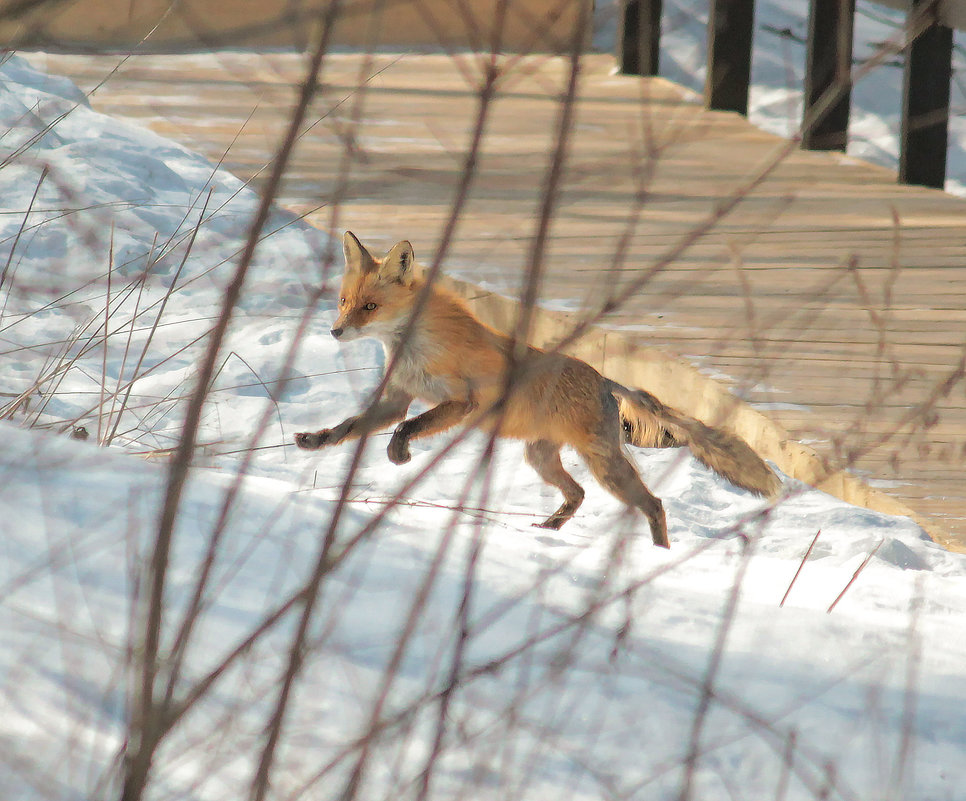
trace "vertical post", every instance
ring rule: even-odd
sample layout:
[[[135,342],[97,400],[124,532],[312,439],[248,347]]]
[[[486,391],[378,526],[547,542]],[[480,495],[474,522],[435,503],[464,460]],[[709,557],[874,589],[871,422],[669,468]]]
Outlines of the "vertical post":
[[[846,151],[851,92],[850,76],[852,55],[855,0],[812,0],[810,13],[807,45],[802,134],[802,145],[805,149]]]
[[[711,109],[736,111],[742,114],[747,114],[754,18],[754,0],[711,0],[708,28],[708,62],[705,89],[705,105]]]
[[[908,47],[905,60],[900,138],[899,182],[942,188],[945,181],[951,72],[952,30],[935,19]],[[913,19],[933,0],[913,0],[908,19]],[[929,13],[936,14],[936,4]]]
[[[617,54],[620,71],[625,74],[658,76],[662,0],[624,0],[618,32]]]

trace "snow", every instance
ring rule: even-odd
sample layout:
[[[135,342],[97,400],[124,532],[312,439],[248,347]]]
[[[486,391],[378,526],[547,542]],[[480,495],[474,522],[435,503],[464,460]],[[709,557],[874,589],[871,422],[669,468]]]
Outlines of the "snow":
[[[672,550],[654,549],[641,519],[625,515],[570,454],[564,462],[588,492],[584,506],[560,533],[531,527],[560,501],[525,465],[519,444],[500,443],[490,459],[487,438],[477,433],[414,443],[412,463],[396,468],[385,458],[386,435],[373,436],[356,471],[352,445],[310,455],[289,445],[293,432],[332,424],[360,408],[378,379],[381,348],[369,340],[339,346],[327,332],[336,311],[330,291],[313,307],[312,291],[332,284],[330,239],[278,209],[268,224],[201,423],[202,448],[179,512],[165,596],[163,653],[172,648],[222,512],[226,515],[200,617],[185,650],[176,699],[218,666],[275,609],[292,608],[233,661],[171,731],[155,757],[149,798],[221,799],[247,795],[285,672],[304,590],[329,543],[325,573],[272,772],[271,798],[343,797],[373,718],[386,728],[369,741],[358,798],[417,797],[428,764],[430,798],[957,799],[966,776],[963,668],[966,642],[955,634],[966,602],[966,559],[932,544],[912,522],[852,507],[786,478],[783,502],[770,509],[676,451],[634,451],[637,467],[667,508]],[[167,469],[199,355],[258,200],[240,181],[168,140],[92,111],[68,81],[38,73],[14,55],[0,65],[1,186],[0,406],[5,412],[0,470],[0,798],[83,799],[113,796],[134,692],[148,570]],[[276,400],[267,399],[306,312],[314,315]],[[817,531],[821,533],[783,607],[779,605]],[[875,554],[831,613],[826,611],[876,546]],[[86,443],[69,438],[74,425],[90,432]]]

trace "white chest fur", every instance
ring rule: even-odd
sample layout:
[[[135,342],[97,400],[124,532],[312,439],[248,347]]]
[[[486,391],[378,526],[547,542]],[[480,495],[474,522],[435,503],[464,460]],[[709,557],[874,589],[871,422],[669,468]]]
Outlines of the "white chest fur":
[[[394,343],[383,342],[386,358],[387,369],[395,362],[390,383],[399,387],[411,396],[436,404],[461,397],[460,387],[453,385],[453,380],[431,374],[428,369],[431,354],[425,346],[420,343],[418,334],[400,348]]]

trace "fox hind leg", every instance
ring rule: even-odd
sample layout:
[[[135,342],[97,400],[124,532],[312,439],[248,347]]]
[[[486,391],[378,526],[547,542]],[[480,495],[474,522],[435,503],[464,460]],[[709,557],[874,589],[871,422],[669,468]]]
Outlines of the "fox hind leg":
[[[545,482],[559,489],[564,495],[564,503],[543,522],[533,524],[538,527],[557,530],[572,517],[584,499],[584,490],[564,469],[560,460],[559,447],[546,439],[527,443],[525,451],[525,457],[527,462]]]
[[[661,501],[649,491],[617,441],[612,442],[608,439],[603,442],[599,440],[580,452],[589,469],[601,485],[625,504],[641,511],[648,520],[651,529],[653,544],[667,549],[670,545],[667,531],[666,517]]]

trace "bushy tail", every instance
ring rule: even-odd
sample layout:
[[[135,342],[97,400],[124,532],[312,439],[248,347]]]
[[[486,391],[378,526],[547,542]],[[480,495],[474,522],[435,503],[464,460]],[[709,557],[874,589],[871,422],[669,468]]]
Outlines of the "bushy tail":
[[[776,475],[748,444],[734,434],[723,429],[715,429],[664,404],[648,392],[641,390],[632,390],[615,383],[611,390],[619,403],[619,408],[626,441],[640,447],[664,447],[687,446],[698,460],[734,484],[762,496],[775,497],[780,489],[780,481]]]

